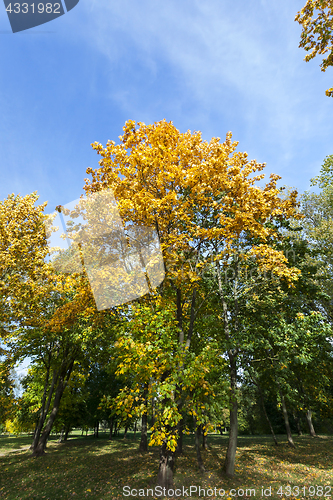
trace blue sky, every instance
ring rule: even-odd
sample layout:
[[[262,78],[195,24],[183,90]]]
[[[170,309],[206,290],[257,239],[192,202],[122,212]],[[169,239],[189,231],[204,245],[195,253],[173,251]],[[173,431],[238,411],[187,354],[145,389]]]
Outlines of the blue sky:
[[[4,6],[0,4],[0,165],[1,171],[0,200],[12,192],[23,195],[37,190],[42,202],[49,200],[47,212],[53,212],[56,205],[68,203],[81,195],[87,167],[98,167],[98,157],[89,144],[95,141],[105,144],[109,139],[117,141],[125,121],[129,119],[151,123],[165,118],[183,132],[187,130],[202,130],[203,138],[220,137],[223,141],[229,129],[239,144],[238,149],[248,153],[249,158],[267,163],[266,174],[273,172],[282,176],[281,184],[297,187],[300,192],[309,189],[311,177],[317,175],[324,158],[333,152],[333,99],[325,96],[325,90],[333,84],[333,68],[320,72],[320,59],[304,63],[305,51],[298,48],[301,28],[293,19],[306,1],[256,0],[169,0],[165,2],[154,0],[80,0],[79,4],[67,14],[47,24],[12,35]]]

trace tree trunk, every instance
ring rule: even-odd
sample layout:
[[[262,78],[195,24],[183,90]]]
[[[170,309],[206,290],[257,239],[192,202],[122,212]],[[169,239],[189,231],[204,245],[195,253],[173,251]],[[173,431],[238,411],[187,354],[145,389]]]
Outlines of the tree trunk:
[[[65,363],[63,364],[59,381],[57,387],[54,399],[53,406],[52,410],[49,417],[44,429],[39,439],[35,444],[32,455],[35,457],[39,457],[45,453],[46,444],[53,425],[58,412],[61,399],[64,391],[68,382],[74,363],[74,359],[72,359],[67,367]]]
[[[96,438],[100,437],[99,436],[99,422],[97,419],[95,431],[94,433]]]
[[[139,450],[141,452],[147,452],[148,450],[147,432],[148,422],[148,383],[145,383],[143,394],[145,405],[144,412],[142,415],[141,428],[141,437],[140,441]]]
[[[201,453],[200,446],[202,427],[201,425],[197,425],[196,420],[195,422],[196,427],[195,434],[195,446],[197,458],[198,467],[200,472],[204,472],[205,470],[203,462]]]
[[[311,437],[317,437],[313,424],[312,419],[312,412],[310,408],[309,408],[306,413],[306,418],[309,429],[309,430]]]
[[[49,391],[47,402],[46,401],[47,388],[49,377],[49,369],[46,376],[42,401],[42,405],[41,407],[39,420],[36,427],[32,444],[30,449],[34,450],[38,443],[47,414],[49,410],[54,390],[55,385],[58,379],[59,371],[54,370],[53,374],[52,381]]]
[[[112,436],[114,421],[113,417],[110,421],[110,439],[112,439]]]
[[[152,410],[151,423],[151,427],[153,427],[155,422],[155,400],[156,399],[152,398]],[[147,397],[148,391],[148,384],[146,384],[146,390],[145,397],[146,407],[148,407],[148,401]],[[147,422],[148,424],[148,419]]]
[[[236,358],[231,350],[229,350],[228,353],[230,364],[230,377],[231,383],[230,402],[231,406],[230,413],[230,421],[229,436],[227,452],[224,466],[224,470],[227,476],[231,477],[234,476],[235,462],[236,453],[237,447],[238,425],[238,405],[236,392],[237,372],[236,362]]]
[[[285,402],[284,396],[280,388],[279,391],[281,400],[282,408],[284,419],[287,436],[288,441],[288,445],[292,447],[295,447],[292,436],[289,421],[288,414]]]
[[[253,376],[252,379],[257,387],[258,389],[263,410],[266,420],[267,421],[270,428],[271,433],[276,446],[278,446],[278,442],[274,432],[273,427],[267,413],[265,405],[264,400],[263,394],[260,386],[257,380],[253,379],[255,378]]]
[[[126,439],[127,438],[128,426],[127,424],[125,427],[125,429],[123,439]]]
[[[168,489],[173,488],[173,480],[174,458],[174,453],[167,449],[166,442],[164,442],[160,450],[160,455],[159,470],[157,478],[157,483],[160,487]]]
[[[298,436],[302,436],[303,433],[302,432],[300,425],[300,421],[298,416],[297,413],[293,412],[293,416],[295,421],[298,434]]]
[[[36,423],[34,431],[32,435],[32,439],[33,438],[31,445],[30,446],[31,451],[34,447],[35,437],[36,436],[39,424],[39,418],[37,422],[38,423]]]
[[[294,444],[291,432],[288,415],[287,409],[284,396],[279,382],[277,378],[276,377],[276,382],[281,401],[282,409],[285,425],[287,436],[288,441],[288,445],[294,448],[295,448],[295,444]],[[271,361],[273,366],[274,366],[274,362],[272,358],[271,359],[269,351],[270,350],[266,349],[267,358],[272,360]]]
[[[262,399],[262,405],[264,413],[266,420],[268,423],[275,445],[278,446],[278,442],[275,434],[274,431],[273,427],[269,418],[266,410],[263,398]]]
[[[70,431],[70,427],[71,428],[69,424],[66,428],[65,434],[64,437],[64,441],[66,442],[68,438],[68,435]]]
[[[228,351],[230,374],[230,425],[228,445],[224,466],[223,468],[226,475],[231,477],[234,475],[236,451],[237,449],[238,423],[238,406],[236,390],[237,388],[237,366],[236,361],[238,352],[238,348],[229,348]],[[216,265],[218,284],[219,294],[221,302],[223,315],[224,333],[225,338],[228,343],[232,340],[229,322],[230,312],[225,298],[222,284],[221,271],[218,261],[216,261]],[[238,304],[237,295],[234,295],[234,305],[235,309],[234,314],[234,330],[238,332]],[[237,290],[237,269],[234,281],[234,290]]]
[[[176,450],[177,454],[182,454],[183,452],[183,431],[184,423],[182,418],[178,423],[177,425],[178,429],[177,448]]]
[[[204,431],[202,434],[202,446],[203,450],[208,450],[207,437],[207,435]]]
[[[299,391],[302,396],[305,408],[307,408],[306,414],[306,418],[309,429],[309,432],[312,437],[317,437],[315,430],[313,426],[312,417],[312,412],[310,408],[309,401],[309,399],[307,395],[304,390],[302,379],[299,376],[299,383],[300,381],[298,388]]]
[[[62,443],[65,430],[65,429],[66,428],[62,427],[58,441],[58,443]]]
[[[42,455],[45,453],[46,443],[50,433],[57,414],[59,410],[59,405],[61,398],[62,394],[61,385],[59,385],[56,392],[55,399],[52,410],[43,432],[40,437],[38,443],[33,451],[33,456],[37,457]]]
[[[146,452],[148,451],[147,434],[147,413],[143,413],[145,414],[142,414],[141,433],[141,437],[140,441],[139,450],[141,452]]]

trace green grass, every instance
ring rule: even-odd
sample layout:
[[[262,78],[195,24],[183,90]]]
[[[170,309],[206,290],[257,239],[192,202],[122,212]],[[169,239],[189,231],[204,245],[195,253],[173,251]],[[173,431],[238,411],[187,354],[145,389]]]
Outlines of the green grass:
[[[113,500],[131,498],[164,498],[160,496],[124,496],[122,487],[127,485],[133,488],[140,489],[154,488],[158,467],[158,448],[150,448],[147,454],[138,453],[139,433],[135,438],[130,434],[127,440],[118,437],[112,440],[107,439],[106,434],[97,439],[90,436],[81,438],[80,433],[71,436],[67,443],[59,444],[54,436],[50,441],[46,455],[37,459],[31,458],[29,450],[22,450],[22,447],[30,445],[31,437],[24,436],[14,437],[0,436],[0,500],[83,499]],[[176,488],[195,486],[203,488],[223,488],[226,493],[222,498],[272,498],[277,499],[324,498],[323,495],[310,495],[307,487],[319,485],[332,485],[332,491],[327,491],[333,498],[333,436],[323,436],[319,439],[312,439],[306,436],[294,437],[296,448],[292,449],[288,447],[284,436],[278,436],[280,444],[277,448],[269,436],[243,436],[239,438],[236,459],[236,476],[231,479],[222,476],[221,471],[227,444],[227,436],[208,435],[209,451],[202,452],[206,470],[203,475],[198,472],[192,434],[184,439],[184,455],[177,457],[174,480]],[[255,488],[256,496],[241,496],[228,494],[230,488]],[[307,488],[296,495],[276,495],[278,487],[282,486],[286,494],[288,485]],[[268,497],[261,496],[261,487],[267,488],[272,487],[272,495]],[[191,499],[208,498],[215,499],[221,496],[209,495],[204,496],[192,494]],[[174,498],[188,498],[182,495]]]

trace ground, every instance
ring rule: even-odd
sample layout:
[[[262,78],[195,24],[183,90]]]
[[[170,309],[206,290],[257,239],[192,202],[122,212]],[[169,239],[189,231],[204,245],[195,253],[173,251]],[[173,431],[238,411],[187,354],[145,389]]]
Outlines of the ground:
[[[37,459],[31,458],[29,448],[32,439],[26,435],[16,437],[0,436],[0,500],[47,500],[88,499],[109,500],[141,498],[160,499],[163,495],[147,495],[147,488],[154,489],[158,466],[158,448],[150,448],[148,454],[139,454],[138,449],[140,435],[129,434],[125,441],[122,436],[109,440],[106,434],[96,439],[92,436],[82,437],[78,432],[71,435],[67,443],[59,444],[55,436],[50,440],[46,455]],[[198,473],[193,435],[185,437],[184,455],[177,458],[174,480],[177,498],[184,499],[221,498],[227,499],[242,498],[301,499],[333,498],[333,436],[322,436],[316,439],[305,436],[294,436],[296,448],[292,449],[287,445],[285,436],[278,436],[280,445],[276,448],[270,436],[243,436],[239,438],[236,460],[236,473],[234,478],[223,477],[221,470],[226,450],[227,437],[211,433],[208,437],[209,451],[202,451],[206,470],[204,474]],[[195,491],[200,485],[202,489],[199,496]]]

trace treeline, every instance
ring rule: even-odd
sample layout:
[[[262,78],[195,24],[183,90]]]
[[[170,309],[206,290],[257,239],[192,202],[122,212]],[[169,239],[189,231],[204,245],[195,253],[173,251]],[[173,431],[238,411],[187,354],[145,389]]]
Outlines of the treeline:
[[[98,429],[102,421],[109,426],[111,436],[118,429],[141,429],[140,452],[146,452],[150,444],[160,446],[158,484],[168,487],[172,485],[175,458],[182,450],[182,435],[194,431],[199,469],[204,470],[200,446],[210,430],[228,428],[229,437],[224,469],[226,475],[234,475],[238,432],[272,433],[272,440],[283,428],[290,446],[294,446],[292,432],[332,432],[332,275],[333,157],[326,158],[319,178],[320,194],[306,193],[298,199],[297,191],[276,187],[280,177],[272,174],[266,184],[262,186],[264,164],[248,160],[246,153],[238,152],[229,132],[223,144],[217,137],[204,142],[199,132],[180,133],[172,124],[163,120],[152,125],[127,121],[119,145],[109,140],[108,145],[92,144],[101,158],[97,170],[88,169],[84,189],[88,200],[107,191],[114,196],[127,240],[127,250],[122,247],[119,268],[115,265],[116,233],[95,232],[96,224],[110,228],[110,213],[115,221],[114,204],[105,202],[86,222],[86,233],[94,236],[94,246],[90,248],[87,237],[79,248],[75,266],[72,248],[51,259],[45,227],[51,220],[44,213],[45,205],[36,205],[37,193],[23,197],[11,195],[0,204],[0,288],[0,322],[2,345],[1,382],[2,424],[33,431],[32,455],[43,456],[50,431],[56,429],[64,436],[74,427]],[[142,228],[141,235],[157,234],[163,255],[164,281],[153,287],[156,252],[150,262],[145,254],[140,261],[148,283],[148,294],[139,279],[133,256],[133,228]],[[28,356],[33,362],[23,382],[23,393],[18,399],[13,397],[9,368]],[[95,305],[96,293],[119,294],[119,285],[133,293],[127,303],[104,309]],[[81,215],[79,207],[71,214],[70,237],[74,239],[82,229],[75,221]],[[106,273],[111,264],[113,275]]]

